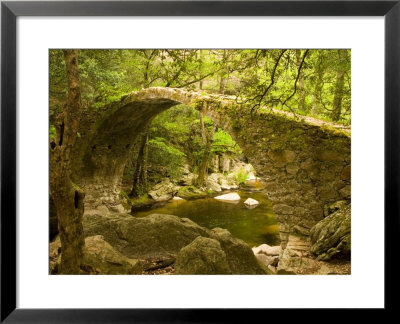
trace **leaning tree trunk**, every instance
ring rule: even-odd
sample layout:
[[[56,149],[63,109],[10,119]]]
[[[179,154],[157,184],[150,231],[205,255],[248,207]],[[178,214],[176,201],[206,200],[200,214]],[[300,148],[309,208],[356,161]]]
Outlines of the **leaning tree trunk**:
[[[60,235],[62,253],[61,262],[59,273],[68,274],[79,274],[84,245],[84,239],[82,223],[84,192],[70,180],[70,169],[71,151],[76,139],[81,113],[81,95],[78,65],[78,54],[77,50],[64,50],[64,57],[66,65],[68,85],[68,100],[62,112],[58,117],[56,123],[56,135],[50,143],[50,193],[56,206],[57,211],[59,235]]]
[[[131,197],[137,197],[141,195],[147,188],[147,171],[148,149],[149,125],[147,127],[142,136],[134,173],[133,178],[133,182],[131,191],[129,195]]]
[[[339,67],[337,71],[336,78],[335,92],[333,101],[332,116],[332,120],[335,121],[339,121],[339,120],[341,116],[342,100],[343,96],[344,80],[345,70],[342,66],[343,65],[341,61],[345,58],[344,54],[342,50],[338,50],[339,61]]]
[[[300,111],[304,111],[305,109],[305,95],[306,97],[304,82],[304,74],[302,70],[300,71],[299,80],[299,96],[298,107]],[[297,67],[299,68],[301,64],[302,60],[301,54],[301,50],[297,50],[299,51],[296,51],[297,63]]]

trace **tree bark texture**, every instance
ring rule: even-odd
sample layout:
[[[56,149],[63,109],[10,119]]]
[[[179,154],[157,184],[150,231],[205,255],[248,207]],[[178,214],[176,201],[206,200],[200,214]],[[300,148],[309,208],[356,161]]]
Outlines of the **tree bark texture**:
[[[133,179],[132,189],[129,195],[131,197],[137,197],[144,193],[147,189],[147,172],[148,150],[149,128],[148,125],[142,136],[139,150],[135,168]]]
[[[82,223],[82,217],[84,210],[84,192],[70,180],[70,169],[71,151],[76,139],[81,113],[81,94],[78,65],[78,54],[77,50],[64,50],[64,57],[66,65],[68,85],[68,97],[67,102],[62,112],[58,117],[56,123],[56,136],[50,141],[50,194],[54,201],[57,210],[58,226],[62,250],[61,266],[58,273],[67,274],[79,274],[82,259],[84,244],[84,237]]]

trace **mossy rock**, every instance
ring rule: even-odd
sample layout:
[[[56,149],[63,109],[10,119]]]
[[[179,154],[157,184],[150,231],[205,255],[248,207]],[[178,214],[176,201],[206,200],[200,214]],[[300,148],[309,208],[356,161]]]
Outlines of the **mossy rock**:
[[[193,242],[181,249],[177,257],[175,266],[176,274],[230,274],[232,273],[227,260],[225,252],[223,251],[219,242],[214,239],[202,237],[197,237]]]
[[[185,186],[187,187],[182,187],[178,190],[177,195],[177,196],[188,200],[193,199],[202,198],[208,196],[208,193],[201,190],[193,186]]]
[[[134,217],[128,214],[111,214],[109,215],[85,215],[83,221],[84,232],[86,236],[102,235],[111,246],[122,254],[131,259],[153,259],[176,258],[182,249],[189,245],[199,237],[207,238],[217,242],[225,255],[226,261],[232,274],[266,274],[270,273],[259,263],[252,250],[245,242],[232,236],[228,230],[218,228],[211,230],[200,226],[189,219],[166,214],[154,214],[143,217]],[[224,274],[228,273],[227,268],[221,265],[223,260],[222,254],[218,252],[219,248],[215,247],[216,243],[211,243],[210,248],[213,252],[207,253],[209,243],[199,242],[198,253],[215,257],[218,265],[217,270]],[[215,274],[215,269],[211,270],[206,265],[200,266],[196,272],[210,271]]]
[[[349,256],[351,252],[351,205],[346,205],[346,206],[338,210],[317,223],[310,231],[310,237],[312,245],[310,251],[317,256],[318,260],[329,260],[335,255],[340,254],[345,256]]]

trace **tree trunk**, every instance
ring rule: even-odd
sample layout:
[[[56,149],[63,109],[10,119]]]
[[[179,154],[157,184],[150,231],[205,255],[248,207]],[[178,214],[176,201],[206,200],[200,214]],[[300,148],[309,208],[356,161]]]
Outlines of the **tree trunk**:
[[[226,80],[224,76],[225,75],[221,76],[220,81],[219,88],[219,92],[220,94],[224,94],[225,92],[225,84]]]
[[[332,120],[335,121],[339,121],[341,116],[342,101],[344,84],[344,80],[345,70],[342,66],[342,61],[344,57],[344,54],[342,50],[338,50],[339,61],[338,68],[336,76],[336,80],[335,91],[333,102],[332,115]]]
[[[305,109],[305,98],[304,79],[304,75],[302,70],[300,71],[299,82],[299,98],[298,107],[300,111],[304,111]],[[297,50],[299,51],[296,51],[297,62],[297,66],[299,69],[299,65],[300,67],[302,61],[301,50]]]
[[[205,148],[201,163],[199,169],[199,173],[196,182],[199,187],[203,186],[205,179],[206,173],[207,175],[208,161],[210,156],[213,140],[215,130],[215,126],[212,127],[211,133],[207,137],[207,132],[204,124],[203,117],[203,112],[201,112],[200,115],[200,119],[202,131],[202,135],[203,141]]]
[[[200,56],[200,73],[202,76],[203,68],[203,63],[204,55],[202,50],[200,48],[199,52]],[[199,89],[202,90],[203,88],[203,80],[200,80],[199,83]]]
[[[70,169],[71,151],[76,139],[81,113],[81,95],[78,64],[78,54],[77,50],[64,50],[64,57],[66,64],[68,87],[68,99],[63,111],[57,119],[56,126],[56,135],[50,144],[50,193],[56,206],[58,221],[58,227],[60,236],[62,253],[61,262],[59,273],[68,274],[79,274],[82,259],[84,244],[84,239],[82,223],[82,217],[84,210],[84,193],[77,185],[73,184],[70,178]]]
[[[129,195],[131,197],[137,197],[144,193],[147,189],[147,171],[148,149],[149,125],[143,133],[137,158],[135,170],[133,178],[133,182],[132,189]]]
[[[221,94],[225,94],[225,92],[226,84],[229,78],[229,76],[228,72],[224,69],[221,73],[220,75],[219,92]],[[225,50],[223,50],[223,55],[222,60],[226,66],[227,56],[227,51]]]

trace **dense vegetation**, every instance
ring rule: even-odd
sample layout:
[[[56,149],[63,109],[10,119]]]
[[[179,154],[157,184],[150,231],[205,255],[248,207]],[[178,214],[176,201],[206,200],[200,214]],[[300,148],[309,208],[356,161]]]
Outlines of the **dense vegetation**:
[[[154,49],[152,50],[80,50],[78,54],[83,107],[95,108],[114,101],[130,91],[157,86],[196,89],[235,96],[252,104],[255,109],[265,106],[291,111],[296,113],[315,116],[347,125],[350,124],[351,102],[351,87],[350,50],[162,50]],[[59,111],[67,96],[65,64],[61,50],[50,50],[50,102],[51,114]]]

